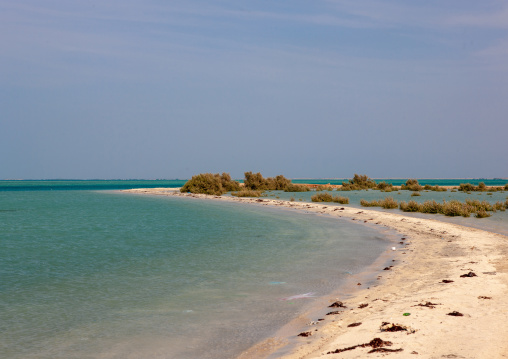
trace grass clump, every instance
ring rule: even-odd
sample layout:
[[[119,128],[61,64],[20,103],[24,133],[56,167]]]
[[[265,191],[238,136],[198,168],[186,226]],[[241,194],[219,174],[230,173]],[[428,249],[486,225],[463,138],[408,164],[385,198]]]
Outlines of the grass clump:
[[[230,193],[232,196],[241,197],[259,197],[262,195],[262,191],[256,190],[244,189],[239,191]]]
[[[420,192],[413,192],[411,195],[411,197],[416,196],[421,196]]]
[[[478,218],[483,218],[490,217],[491,215],[491,214],[484,210],[479,210],[475,213],[475,217]]]
[[[442,192],[447,191],[447,189],[439,186],[438,185],[432,186],[428,184],[427,184],[422,188],[425,190],[438,192]]]
[[[199,194],[217,195],[219,196],[233,189],[239,189],[240,187],[239,182],[233,181],[228,173],[224,173],[221,175],[219,174],[203,173],[194,176],[184,184],[184,185],[180,190],[180,192],[185,193],[187,192]]]
[[[348,182],[342,182],[342,187],[339,189],[343,191],[360,190],[366,190],[372,188],[376,188],[377,186],[375,182],[367,176],[366,175],[362,175],[354,174],[353,178],[348,180]]]
[[[302,185],[290,183],[291,184],[288,184],[284,190],[286,192],[306,192],[310,191],[310,188],[304,185]]]

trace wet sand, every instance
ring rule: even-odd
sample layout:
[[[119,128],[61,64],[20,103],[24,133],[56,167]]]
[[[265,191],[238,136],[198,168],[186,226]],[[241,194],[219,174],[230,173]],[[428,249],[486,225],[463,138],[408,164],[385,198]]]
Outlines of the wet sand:
[[[128,192],[177,196],[238,202],[288,208],[338,217],[367,225],[393,229],[400,234],[399,248],[386,250],[393,256],[393,264],[379,269],[379,278],[368,286],[364,283],[356,288],[352,296],[338,293],[334,297],[326,298],[323,309],[332,314],[322,316],[324,320],[305,323],[300,336],[295,335],[288,341],[297,344],[287,349],[288,338],[284,338],[284,330],[243,353],[239,358],[283,358],[287,359],[334,358],[378,358],[388,356],[404,358],[508,358],[508,310],[506,306],[508,295],[508,237],[482,230],[439,221],[439,215],[434,219],[413,218],[398,214],[331,204],[320,204],[276,200],[183,194],[171,189],[135,189]],[[360,283],[364,278],[352,276],[351,283]]]

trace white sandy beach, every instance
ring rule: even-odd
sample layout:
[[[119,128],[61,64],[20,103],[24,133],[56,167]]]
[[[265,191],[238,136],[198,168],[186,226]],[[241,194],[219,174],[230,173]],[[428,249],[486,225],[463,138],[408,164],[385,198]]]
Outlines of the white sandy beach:
[[[388,356],[402,358],[508,358],[508,309],[506,305],[508,296],[508,238],[498,234],[439,221],[439,215],[434,219],[424,219],[408,217],[400,214],[333,205],[275,200],[183,194],[173,189],[135,189],[126,192],[157,195],[170,195],[204,199],[231,201],[260,205],[284,207],[335,216],[356,221],[363,224],[393,229],[400,233],[400,247],[396,251],[386,248],[394,258],[393,267],[384,270],[380,267],[379,280],[368,288],[359,285],[353,296],[327,298],[327,305],[342,300],[344,307],[329,308],[330,312],[338,310],[338,314],[328,315],[317,323],[310,323],[303,329],[309,336],[296,338],[297,344],[289,353],[281,350],[280,355],[272,354],[287,342],[283,337],[276,336],[261,343],[242,354],[240,358],[282,357],[286,359],[335,358],[378,358]],[[399,331],[384,331],[380,329],[383,323],[394,324],[407,329]],[[381,347],[366,345],[376,338],[384,342]],[[352,277],[351,282],[361,279]]]

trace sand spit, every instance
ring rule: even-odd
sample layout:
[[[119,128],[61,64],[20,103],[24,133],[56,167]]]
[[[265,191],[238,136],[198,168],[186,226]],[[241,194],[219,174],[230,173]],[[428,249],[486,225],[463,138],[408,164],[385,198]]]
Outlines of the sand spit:
[[[125,192],[178,196],[239,202],[276,207],[284,207],[335,216],[365,224],[394,229],[400,234],[400,246],[394,253],[393,266],[381,268],[376,285],[356,291],[354,296],[346,299],[340,297],[330,298],[327,306],[332,314],[324,316],[322,321],[308,323],[300,335],[293,338],[298,344],[289,351],[280,349],[286,341],[276,336],[261,343],[242,354],[239,358],[283,358],[287,359],[334,358],[378,358],[387,356],[397,358],[508,358],[508,237],[489,232],[430,219],[413,218],[398,214],[334,205],[283,201],[279,200],[226,197],[186,194],[166,189],[139,189]]]

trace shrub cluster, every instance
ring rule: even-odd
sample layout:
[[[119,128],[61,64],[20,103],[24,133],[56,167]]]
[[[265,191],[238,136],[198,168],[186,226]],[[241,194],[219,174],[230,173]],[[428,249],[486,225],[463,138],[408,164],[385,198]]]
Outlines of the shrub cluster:
[[[374,180],[370,179],[367,175],[362,175],[354,174],[353,178],[348,180],[348,182],[342,182],[342,187],[339,189],[343,191],[362,190],[376,188],[377,186]]]
[[[306,192],[310,191],[310,188],[304,185],[289,183],[284,190],[286,192]]]
[[[470,183],[461,183],[458,188],[459,191],[468,192],[478,191],[485,192],[485,191],[492,192],[508,190],[508,183],[503,187],[499,186],[495,187],[487,187],[484,182],[481,182],[476,186]]]
[[[362,206],[369,207],[381,207],[386,209],[390,209],[397,208],[398,206],[398,202],[391,197],[386,197],[385,199],[377,201],[375,200],[369,202],[369,201],[362,199],[361,199],[360,203]]]
[[[244,182],[244,186],[246,189],[257,190],[284,190],[291,182],[290,180],[281,175],[276,176],[275,178],[271,177],[265,179],[260,173],[245,172],[244,174],[245,178]]]
[[[311,196],[312,203],[313,202],[334,202],[342,204],[349,204],[349,198],[345,197],[337,196],[333,196],[327,192],[323,192],[325,193],[318,193],[315,195]]]
[[[260,197],[262,193],[262,191],[252,190],[248,189],[244,189],[237,192],[232,192],[231,194],[232,196],[241,197]]]
[[[405,184],[406,185],[402,185],[401,188],[402,190],[419,191],[423,190],[423,186],[422,186],[419,184],[417,179],[408,179]]]
[[[433,186],[426,184],[423,189],[426,190],[434,191],[438,192],[442,192],[447,191],[447,189],[439,186],[437,185]]]
[[[508,203],[497,202],[493,205],[486,201],[473,200],[467,199],[464,203],[454,200],[448,202],[438,203],[435,201],[426,201],[423,203],[418,203],[414,201],[405,202],[401,202],[399,206],[400,209],[405,212],[439,213],[448,216],[459,216],[468,217],[474,213],[476,218],[482,218],[490,216],[490,212],[503,211],[508,208]]]
[[[241,189],[238,182],[231,180],[229,173],[218,174],[204,173],[193,176],[189,181],[188,180],[180,190],[182,192],[200,193],[201,194],[217,195],[219,196],[229,191]]]

